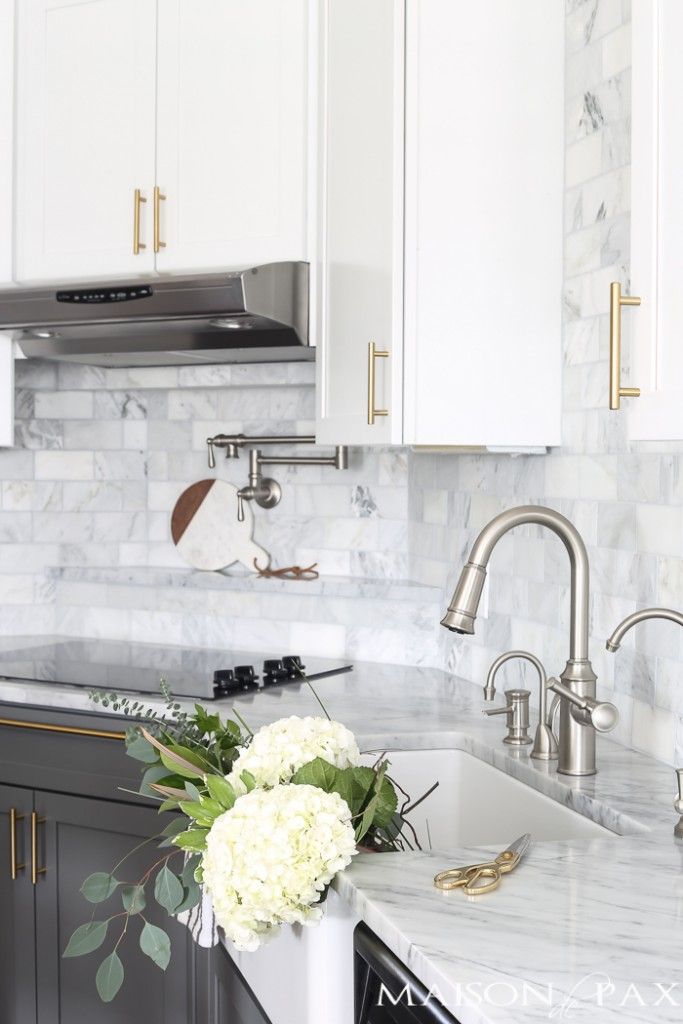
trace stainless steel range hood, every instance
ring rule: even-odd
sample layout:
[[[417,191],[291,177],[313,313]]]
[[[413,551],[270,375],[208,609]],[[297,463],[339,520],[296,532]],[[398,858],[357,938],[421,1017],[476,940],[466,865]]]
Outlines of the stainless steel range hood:
[[[302,262],[282,262],[224,273],[171,279],[151,279],[131,284],[31,289],[0,292],[0,331],[9,331],[27,357],[116,367],[312,360],[316,351],[309,346],[308,315],[309,266]]]

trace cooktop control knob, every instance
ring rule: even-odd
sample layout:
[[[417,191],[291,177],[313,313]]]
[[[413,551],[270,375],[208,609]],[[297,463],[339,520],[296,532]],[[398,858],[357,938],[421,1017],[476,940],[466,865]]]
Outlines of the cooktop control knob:
[[[253,666],[249,665],[245,666],[236,666],[234,670],[235,675],[238,685],[238,689],[245,691],[252,690],[258,688],[258,676],[255,675]]]
[[[213,680],[214,692],[217,697],[237,692],[240,688],[240,684],[236,681],[233,669],[215,670]]]
[[[263,679],[264,685],[276,685],[288,679],[288,671],[283,667],[283,662],[278,659],[269,659],[264,661],[263,672]]]
[[[303,664],[300,656],[287,656],[283,658],[283,666],[289,679],[292,680],[301,680],[305,667]]]

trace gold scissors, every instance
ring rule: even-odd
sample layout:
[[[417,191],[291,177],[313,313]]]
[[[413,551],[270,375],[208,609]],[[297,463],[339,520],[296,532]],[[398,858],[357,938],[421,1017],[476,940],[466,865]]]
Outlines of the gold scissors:
[[[442,871],[434,877],[434,886],[444,891],[461,888],[466,895],[477,896],[497,889],[500,884],[502,876],[512,871],[519,863],[531,843],[531,834],[527,833],[521,836],[492,861]]]

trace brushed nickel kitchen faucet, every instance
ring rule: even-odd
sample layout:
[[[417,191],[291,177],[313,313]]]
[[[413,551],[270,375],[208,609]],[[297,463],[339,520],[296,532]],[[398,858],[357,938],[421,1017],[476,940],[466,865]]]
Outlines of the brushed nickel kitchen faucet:
[[[544,506],[520,506],[499,514],[481,531],[471,551],[469,560],[462,571],[442,625],[457,633],[472,634],[490,557],[499,540],[510,530],[523,524],[536,524],[548,528],[562,540],[569,557],[571,572],[571,594],[569,658],[561,675],[558,690],[560,701],[559,750],[558,773],[574,776],[593,775],[596,771],[596,730],[609,731],[618,722],[618,712],[615,707],[596,700],[596,677],[588,657],[589,611],[589,566],[585,544],[575,527],[560,513]]]

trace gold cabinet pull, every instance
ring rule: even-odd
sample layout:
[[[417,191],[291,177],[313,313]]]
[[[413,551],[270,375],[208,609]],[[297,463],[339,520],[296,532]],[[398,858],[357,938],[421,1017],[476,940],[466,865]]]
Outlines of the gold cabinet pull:
[[[622,296],[620,282],[612,282],[610,288],[610,363],[609,406],[610,410],[619,410],[621,397],[640,397],[640,388],[622,387],[620,382],[621,378],[621,312],[622,306],[641,306],[641,298],[634,296]]]
[[[388,416],[388,409],[375,409],[375,360],[379,358],[389,358],[389,352],[385,350],[377,350],[374,340],[368,343],[368,385],[367,408],[367,421],[369,425],[374,425],[376,417],[384,417]]]
[[[0,718],[0,726],[5,727],[26,729],[44,732],[124,741],[127,733],[92,729],[80,727],[56,725],[47,723],[27,721],[19,719]]]
[[[161,249],[166,247],[166,243],[160,239],[160,204],[167,199],[166,195],[162,193],[159,186],[154,186],[154,252],[158,253]]]
[[[19,872],[25,869],[26,866],[24,862],[18,864],[17,855],[17,834],[16,829],[17,823],[24,820],[24,815],[17,813],[16,808],[12,807],[9,811],[10,833],[10,862],[11,880],[16,881]]]
[[[45,823],[46,819],[43,817],[39,817],[37,812],[33,811],[31,814],[31,880],[34,887],[37,883],[38,876],[46,873],[47,867],[38,867],[38,825]]]
[[[140,242],[140,232],[141,204],[146,203],[146,198],[142,196],[140,189],[134,189],[134,212],[133,235],[133,255],[139,255],[140,251],[145,249],[146,245]]]

